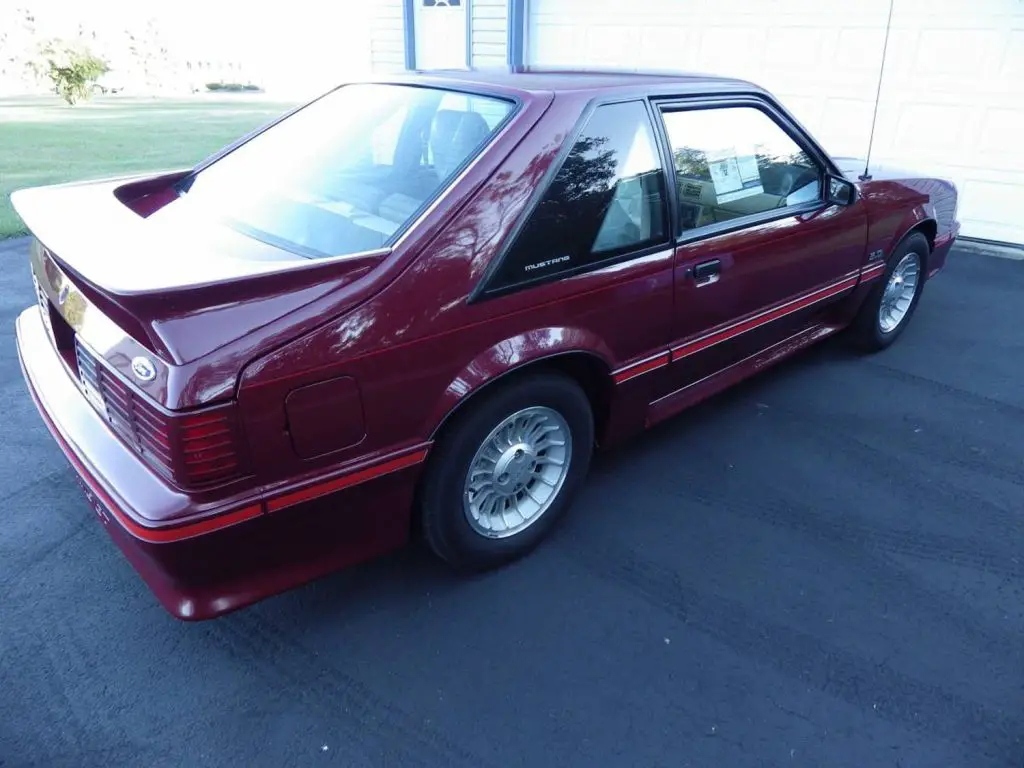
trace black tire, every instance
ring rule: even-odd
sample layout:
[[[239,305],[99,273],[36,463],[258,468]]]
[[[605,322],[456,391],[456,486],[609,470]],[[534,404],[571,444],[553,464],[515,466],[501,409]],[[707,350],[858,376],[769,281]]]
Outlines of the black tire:
[[[908,236],[894,249],[889,258],[885,272],[865,299],[850,329],[851,340],[862,350],[870,352],[883,350],[892,344],[909,324],[919,302],[924,286],[930,248],[927,238],[919,231]],[[916,254],[919,261],[918,282],[908,310],[896,326],[888,331],[883,330],[880,315],[880,311],[885,289],[888,284],[893,271],[903,258],[911,253]]]
[[[421,530],[425,540],[433,552],[460,571],[479,571],[496,567],[521,557],[537,546],[567,510],[587,473],[594,446],[594,422],[589,400],[579,385],[565,376],[544,372],[515,378],[467,405],[446,428],[433,449],[419,497]],[[519,532],[505,538],[490,538],[476,531],[471,525],[464,510],[463,497],[466,475],[478,449],[497,426],[510,415],[534,406],[543,406],[556,411],[568,426],[572,441],[572,450],[566,475],[550,506],[532,523]]]

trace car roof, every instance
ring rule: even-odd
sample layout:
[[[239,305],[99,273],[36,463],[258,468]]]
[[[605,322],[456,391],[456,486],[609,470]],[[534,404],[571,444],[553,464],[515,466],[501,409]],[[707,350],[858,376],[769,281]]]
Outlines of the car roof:
[[[746,90],[761,91],[761,87],[739,79],[702,73],[600,69],[539,69],[527,67],[500,67],[451,70],[419,70],[408,73],[399,79],[406,81],[443,84],[468,90],[497,88],[502,90],[524,92],[551,92],[669,90],[685,93],[704,93],[714,90]]]

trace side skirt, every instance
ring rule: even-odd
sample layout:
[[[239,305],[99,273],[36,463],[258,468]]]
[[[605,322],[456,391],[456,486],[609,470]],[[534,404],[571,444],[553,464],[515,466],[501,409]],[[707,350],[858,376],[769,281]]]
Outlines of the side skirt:
[[[743,380],[770,367],[809,346],[840,331],[843,325],[815,324],[761,351],[739,361],[726,368],[668,394],[650,403],[647,410],[646,426],[650,426],[672,416],[701,401]]]

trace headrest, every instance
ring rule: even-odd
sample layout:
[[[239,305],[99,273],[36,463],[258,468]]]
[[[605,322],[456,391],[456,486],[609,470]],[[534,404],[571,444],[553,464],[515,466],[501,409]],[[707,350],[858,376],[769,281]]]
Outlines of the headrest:
[[[434,167],[439,179],[445,179],[457,168],[488,135],[489,129],[483,117],[478,113],[470,111],[440,110],[435,115],[431,133],[430,145],[434,160]]]

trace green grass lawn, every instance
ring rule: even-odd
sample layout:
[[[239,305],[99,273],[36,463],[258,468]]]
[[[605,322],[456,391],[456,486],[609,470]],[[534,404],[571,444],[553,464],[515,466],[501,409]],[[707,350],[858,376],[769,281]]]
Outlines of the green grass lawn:
[[[10,195],[16,188],[192,165],[236,138],[278,116],[292,105],[243,96],[234,97],[175,99],[112,97],[101,98],[75,107],[66,106],[56,98],[36,97],[0,100],[0,238],[24,234],[24,226],[11,207]]]

